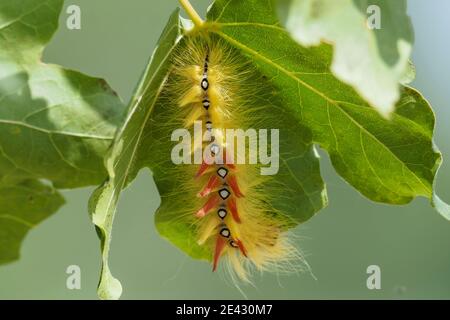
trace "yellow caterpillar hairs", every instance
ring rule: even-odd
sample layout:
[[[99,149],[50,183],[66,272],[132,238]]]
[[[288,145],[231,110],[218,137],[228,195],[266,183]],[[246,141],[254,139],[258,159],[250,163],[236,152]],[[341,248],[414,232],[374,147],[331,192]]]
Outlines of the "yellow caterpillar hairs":
[[[293,246],[288,229],[302,221],[291,217],[300,209],[295,206],[295,197],[304,197],[304,190],[291,188],[289,179],[296,179],[289,170],[290,162],[302,162],[302,157],[316,157],[302,141],[280,143],[283,133],[290,134],[293,129],[300,135],[307,133],[290,125],[292,120],[277,104],[278,97],[265,79],[237,52],[222,41],[211,35],[201,33],[184,38],[173,56],[173,68],[166,82],[164,92],[153,114],[151,131],[160,137],[151,149],[158,150],[161,155],[153,171],[161,194],[162,202],[156,216],[157,227],[161,234],[194,257],[211,260],[213,270],[217,269],[220,260],[225,259],[230,271],[245,281],[249,281],[248,273],[250,269],[288,271],[297,269],[300,256],[299,251]],[[262,174],[269,164],[260,162],[262,155],[271,156],[278,167],[271,175]],[[244,146],[236,134],[229,137],[229,130],[244,133]],[[184,161],[176,161],[172,158],[178,155]]]

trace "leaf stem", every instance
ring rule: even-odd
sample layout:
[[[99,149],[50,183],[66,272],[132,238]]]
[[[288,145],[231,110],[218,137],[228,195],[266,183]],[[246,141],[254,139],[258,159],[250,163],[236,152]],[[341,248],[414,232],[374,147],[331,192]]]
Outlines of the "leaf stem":
[[[190,0],[179,0],[179,1],[181,5],[189,16],[193,22],[196,27],[198,27],[202,26],[204,22],[202,19],[193,7],[189,1]]]

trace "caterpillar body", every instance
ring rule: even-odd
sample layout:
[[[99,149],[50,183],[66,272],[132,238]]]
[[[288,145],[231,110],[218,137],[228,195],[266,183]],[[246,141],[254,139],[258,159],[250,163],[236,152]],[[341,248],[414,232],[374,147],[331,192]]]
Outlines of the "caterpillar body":
[[[312,196],[302,187],[301,180],[307,179],[314,180],[317,185],[323,185],[320,177],[310,176],[311,168],[301,168],[305,164],[316,163],[316,156],[309,141],[310,132],[294,123],[291,115],[282,109],[282,102],[268,81],[235,49],[212,35],[202,33],[184,37],[172,57],[173,68],[166,80],[161,96],[151,117],[148,140],[154,141],[150,149],[159,151],[151,154],[156,164],[151,167],[163,202],[156,213],[156,226],[162,235],[193,257],[212,261],[212,269],[216,271],[219,261],[223,260],[231,273],[248,282],[250,269],[288,271],[297,270],[302,264],[301,255],[294,245],[289,229],[312,216],[325,200],[325,195]],[[231,128],[255,129],[270,128],[280,128],[279,154],[280,160],[278,173],[274,175],[261,175],[262,163],[250,163],[234,158],[242,156],[224,135],[224,130]],[[193,157],[196,150],[201,145],[203,157],[201,163],[175,164],[169,157],[174,151],[173,131],[176,127],[186,129],[190,134],[180,138],[183,151],[190,150],[189,159]],[[244,160],[249,158],[253,150],[247,144],[244,155]],[[195,137],[194,127],[200,124],[203,135]],[[283,134],[300,137],[295,139],[283,139]],[[265,147],[269,147],[275,142],[271,140]]]

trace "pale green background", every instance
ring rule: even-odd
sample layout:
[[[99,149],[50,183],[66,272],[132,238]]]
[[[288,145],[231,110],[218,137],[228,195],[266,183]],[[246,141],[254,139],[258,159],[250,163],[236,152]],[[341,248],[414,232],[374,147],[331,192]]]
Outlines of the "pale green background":
[[[243,288],[248,297],[258,299],[352,298],[389,299],[431,298],[450,299],[450,225],[432,209],[426,199],[417,199],[410,205],[397,207],[375,204],[363,198],[336,175],[325,156],[322,160],[323,175],[328,184],[330,205],[298,230],[300,244],[317,279],[305,274],[278,277],[268,274],[255,277],[255,287],[247,286]],[[111,258],[111,270],[122,281],[125,299],[188,299],[205,298],[239,299],[243,297],[221,272],[212,274],[210,264],[192,260],[157,235],[153,221],[153,214],[159,203],[156,188],[148,171],[144,171],[122,197],[114,229]],[[170,13],[178,3],[174,0],[69,0],[65,4],[79,4],[82,9],[82,31],[70,31],[65,28],[65,13],[61,18],[61,27],[45,53],[45,61],[55,63],[106,79],[127,102]],[[92,189],[63,192],[69,202],[58,213],[48,219],[29,234],[24,242],[21,261],[0,268],[0,298],[61,299],[95,299],[99,267],[99,244],[86,210],[86,203]],[[449,104],[450,62],[450,43],[448,38],[450,1],[440,0],[429,1],[415,0],[408,3],[416,31],[416,45],[413,58],[417,68],[417,79],[414,84],[430,101],[437,113],[436,142],[447,159],[439,173],[437,187],[444,199],[450,200],[450,111]],[[382,290],[372,292],[366,288],[366,267],[372,264],[380,265],[382,272]],[[66,267],[72,264],[80,265],[82,272],[82,290],[66,290]],[[193,3],[203,14],[209,1],[194,1]]]

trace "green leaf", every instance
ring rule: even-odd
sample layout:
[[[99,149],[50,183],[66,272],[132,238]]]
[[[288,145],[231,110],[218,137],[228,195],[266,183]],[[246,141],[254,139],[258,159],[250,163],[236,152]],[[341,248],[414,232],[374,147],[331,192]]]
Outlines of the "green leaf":
[[[244,109],[252,114],[241,115],[245,122],[244,130],[251,129],[278,129],[280,138],[279,145],[279,171],[262,183],[255,193],[269,195],[265,200],[276,217],[281,220],[288,219],[287,225],[290,229],[310,219],[314,214],[327,205],[327,193],[320,174],[318,157],[312,143],[311,131],[302,126],[292,117],[292,113],[283,107],[280,96],[266,80],[255,70],[247,67],[246,74],[253,74],[245,82],[251,83],[251,101],[246,101]],[[145,131],[147,145],[140,152],[137,164],[150,167],[161,197],[161,204],[156,213],[155,222],[159,233],[192,257],[209,261],[213,258],[210,247],[198,243],[198,231],[196,224],[195,212],[204,205],[205,200],[197,196],[200,188],[184,188],[180,190],[181,186],[190,185],[199,167],[199,164],[183,165],[174,165],[170,157],[171,151],[175,144],[170,139],[173,129],[183,128],[184,114],[177,105],[168,105],[167,101],[177,101],[176,91],[172,98],[170,91],[156,105],[151,115],[148,127]],[[176,77],[167,79],[169,88],[176,84],[178,79]],[[185,52],[183,41],[181,41],[177,52]],[[235,56],[245,65],[249,62],[242,56]],[[259,164],[254,167],[260,171]]]
[[[161,197],[161,205],[156,214],[155,220],[158,232],[193,258],[211,260],[212,253],[210,248],[197,244],[198,237],[195,226],[194,208],[201,208],[203,200],[197,197],[197,191],[177,192],[178,187],[186,184],[186,177],[191,180],[199,165],[186,165],[182,167],[173,163],[170,156],[175,143],[170,139],[173,129],[183,128],[184,117],[179,113],[181,109],[176,104],[176,92],[170,92],[171,85],[176,82],[176,76],[170,72],[172,64],[171,53],[182,54],[188,36],[180,36],[178,9],[172,16],[159,42],[158,46],[129,107],[127,119],[118,133],[106,162],[110,178],[93,195],[90,202],[92,215],[102,242],[103,262],[103,269],[99,287],[100,298],[118,298],[120,294],[119,282],[111,276],[108,265],[108,255],[112,224],[120,193],[135,177],[139,169],[147,167],[151,169]],[[251,81],[257,91],[252,93],[252,106],[258,108],[258,114],[251,117],[246,124],[249,128],[280,128],[280,167],[276,178],[265,184],[259,192],[271,195],[269,205],[277,212],[282,212],[290,227],[307,220],[327,204],[325,187],[321,178],[317,154],[313,148],[311,132],[297,123],[290,112],[280,107],[281,101],[279,95],[259,74],[255,74]],[[285,137],[297,137],[292,140]]]
[[[50,215],[57,211],[60,206],[64,203],[63,197],[52,188],[34,180],[26,180],[15,185],[9,186],[4,185],[0,186],[0,260],[0,264],[8,263],[18,259],[20,255],[20,246],[27,232],[38,224]]]
[[[250,0],[245,2],[234,0],[216,0],[208,14],[211,30],[249,57],[257,66],[282,92],[286,107],[294,111],[299,122],[312,131],[314,141],[328,151],[333,165],[339,174],[354,187],[368,198],[375,201],[393,204],[404,204],[410,202],[415,196],[423,196],[432,199],[434,178],[441,161],[441,155],[435,148],[432,141],[434,122],[434,115],[427,101],[413,88],[401,87],[401,97],[390,120],[384,118],[372,108],[349,86],[337,80],[330,72],[332,51],[330,46],[325,45],[309,48],[300,47],[279,24],[273,1]]]
[[[449,205],[441,200],[435,193],[432,200],[434,206],[438,212],[440,212],[443,217],[450,221],[450,205]]]
[[[40,59],[44,47],[56,30],[59,14],[63,4],[63,0],[25,1],[4,0],[0,8],[0,144],[4,158],[15,166],[14,173],[0,166],[0,175],[8,175],[8,179],[13,178],[44,178],[52,181],[57,188],[71,188],[97,184],[105,178],[105,172],[102,162],[103,156],[111,141],[122,112],[122,103],[103,80],[94,78],[54,65],[43,64]]]
[[[172,15],[158,42],[157,47],[151,58],[147,68],[144,73],[136,92],[131,100],[126,118],[122,126],[118,131],[111,149],[106,158],[106,166],[110,177],[100,188],[95,191],[90,200],[90,212],[102,244],[102,269],[98,292],[100,299],[119,299],[122,289],[119,281],[112,276],[108,266],[109,247],[111,238],[112,225],[120,193],[135,177],[141,167],[136,165],[136,160],[141,149],[146,147],[144,143],[144,131],[149,120],[150,116],[163,87],[164,80],[170,69],[170,56],[180,36],[179,10],[176,10]]]
[[[413,28],[409,17],[406,12],[406,0],[395,1],[381,0],[372,1],[362,0],[291,0],[286,26],[296,41],[305,46],[318,45],[322,41],[333,44],[334,52],[331,69],[337,78],[353,86],[359,93],[363,97],[383,115],[387,117],[391,114],[401,94],[400,82],[411,81],[414,76],[413,68],[409,61],[412,50],[413,38]],[[379,28],[369,29],[367,25],[379,21]]]
[[[0,203],[10,199],[6,215],[12,219],[28,223],[28,227],[33,226],[57,210],[62,203],[61,198],[53,188],[72,188],[86,186],[100,183],[106,177],[106,171],[103,165],[103,157],[111,142],[116,128],[120,122],[123,106],[116,94],[111,90],[104,80],[90,77],[52,64],[44,64],[40,59],[45,46],[50,40],[57,28],[59,15],[63,5],[63,0],[28,0],[24,1],[2,0],[0,6],[0,187],[8,190],[8,197],[0,192]],[[12,257],[18,257],[17,250],[27,228],[23,224],[11,223],[0,225],[0,232],[4,241],[0,247],[0,261],[6,261]],[[28,195],[33,198],[33,192],[49,199],[22,203],[19,200]],[[51,183],[52,187],[41,185],[41,179]]]
[[[433,179],[440,160],[440,154],[433,149],[432,136],[434,117],[426,101],[414,89],[403,87],[401,100],[390,122],[372,108],[349,86],[336,79],[330,72],[332,49],[328,44],[310,48],[300,47],[280,25],[273,1],[249,0],[244,2],[236,0],[217,0],[208,13],[208,20],[204,25],[182,35],[177,9],[170,19],[129,106],[126,119],[116,136],[105,162],[110,178],[95,191],[90,200],[90,211],[101,241],[103,267],[99,287],[99,297],[109,299],[120,298],[121,283],[111,275],[108,264],[112,225],[120,194],[135,177],[140,169],[147,167],[151,169],[162,200],[155,218],[158,232],[194,258],[210,260],[211,251],[197,244],[192,212],[200,203],[192,193],[178,192],[177,187],[185,182],[185,177],[195,173],[196,166],[179,169],[171,162],[170,151],[174,144],[170,142],[171,130],[182,127],[177,106],[173,102],[171,63],[172,54],[182,52],[188,36],[207,31],[212,40],[220,38],[234,48],[242,61],[253,64],[250,71],[263,76],[250,82],[257,88],[251,102],[262,107],[252,126],[281,129],[280,155],[281,159],[279,176],[261,192],[272,194],[270,206],[284,213],[291,221],[291,227],[307,220],[326,205],[326,194],[319,170],[317,158],[312,143],[317,143],[327,150],[338,173],[368,198],[376,201],[395,204],[407,203],[420,194],[431,199]]]

